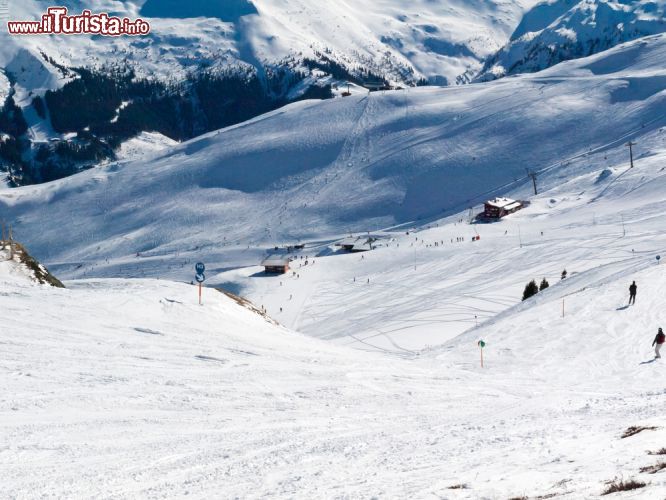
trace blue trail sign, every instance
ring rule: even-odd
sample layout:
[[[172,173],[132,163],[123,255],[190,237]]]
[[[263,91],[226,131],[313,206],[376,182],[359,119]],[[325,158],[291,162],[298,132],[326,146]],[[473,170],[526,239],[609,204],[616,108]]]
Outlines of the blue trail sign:
[[[202,305],[202,284],[205,280],[205,265],[202,263],[197,263],[195,266],[196,274],[195,278],[199,285],[199,305]]]

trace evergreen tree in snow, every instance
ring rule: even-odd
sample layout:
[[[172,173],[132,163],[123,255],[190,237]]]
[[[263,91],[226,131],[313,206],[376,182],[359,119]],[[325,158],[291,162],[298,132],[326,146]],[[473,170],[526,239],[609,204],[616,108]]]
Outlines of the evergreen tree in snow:
[[[546,278],[543,278],[539,288],[539,291],[542,291],[546,289],[550,286]]]
[[[524,291],[522,300],[524,301],[535,295],[539,292],[539,289],[537,285],[535,280],[533,280],[527,284]]]
[[[566,270],[567,269],[563,270],[562,275],[561,273],[561,278],[562,280],[566,279],[566,278],[568,274]]]

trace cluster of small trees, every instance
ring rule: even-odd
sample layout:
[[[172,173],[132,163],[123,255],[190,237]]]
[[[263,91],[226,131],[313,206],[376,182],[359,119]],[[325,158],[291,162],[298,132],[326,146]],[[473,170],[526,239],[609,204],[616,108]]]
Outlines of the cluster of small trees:
[[[540,292],[548,288],[549,288],[550,284],[544,276],[539,286],[535,280],[530,281],[526,286],[524,290],[522,300],[524,301],[534,296]],[[561,275],[561,280],[565,280],[568,274],[566,270],[564,270]]]
[[[530,281],[526,286],[523,293],[523,301],[524,301],[544,290],[550,286],[545,277],[543,279],[540,285],[537,285],[536,280]]]

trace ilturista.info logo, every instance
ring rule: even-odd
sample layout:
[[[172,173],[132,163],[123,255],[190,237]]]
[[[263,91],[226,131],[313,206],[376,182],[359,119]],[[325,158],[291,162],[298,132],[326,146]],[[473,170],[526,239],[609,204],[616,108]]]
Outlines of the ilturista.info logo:
[[[111,16],[107,13],[94,13],[89,10],[85,10],[79,15],[70,15],[67,7],[49,7],[46,13],[42,15],[40,21],[7,21],[8,32],[12,35],[46,35],[53,34],[76,35],[86,34],[108,36],[141,36],[149,34],[151,30],[149,23],[141,19],[122,18]]]

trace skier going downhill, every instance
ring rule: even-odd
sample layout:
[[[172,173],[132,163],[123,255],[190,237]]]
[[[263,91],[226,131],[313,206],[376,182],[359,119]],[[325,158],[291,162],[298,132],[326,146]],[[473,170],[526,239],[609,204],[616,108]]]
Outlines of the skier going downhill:
[[[630,293],[629,304],[629,305],[633,304],[635,305],[636,296],[637,290],[637,286],[635,280],[629,288]]]
[[[655,347],[655,359],[659,359],[661,358],[660,351],[663,344],[666,343],[666,336],[663,332],[662,328],[659,328],[656,336],[653,342],[652,346]]]

